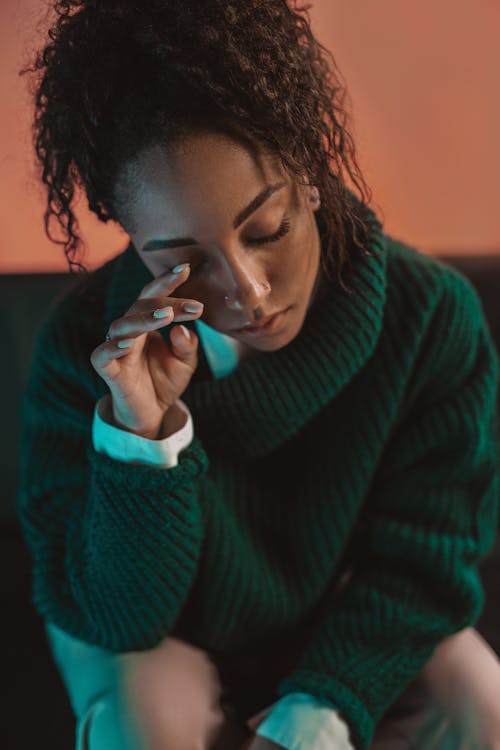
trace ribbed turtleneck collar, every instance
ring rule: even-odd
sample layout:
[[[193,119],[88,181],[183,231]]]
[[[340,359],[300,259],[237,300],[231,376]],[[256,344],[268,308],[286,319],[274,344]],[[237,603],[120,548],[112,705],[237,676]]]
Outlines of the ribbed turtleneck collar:
[[[265,352],[241,362],[236,370],[224,377],[215,379],[210,370],[203,348],[199,346],[199,365],[188,387],[181,397],[191,411],[196,434],[209,452],[213,451],[245,461],[265,456],[296,435],[356,374],[374,352],[383,325],[383,312],[386,295],[386,239],[379,221],[372,210],[365,207],[366,216],[372,228],[371,254],[358,257],[347,266],[344,275],[345,283],[355,291],[350,295],[336,281],[328,282],[327,290],[309,310],[299,333],[288,345],[274,352]],[[133,303],[140,291],[153,278],[131,243],[116,260],[110,280],[105,322],[107,327]],[[160,330],[167,342],[169,326]],[[183,324],[192,330],[195,325],[194,321]]]

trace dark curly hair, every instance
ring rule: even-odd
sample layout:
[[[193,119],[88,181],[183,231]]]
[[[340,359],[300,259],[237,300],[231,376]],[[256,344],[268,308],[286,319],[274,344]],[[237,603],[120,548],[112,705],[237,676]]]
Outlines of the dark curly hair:
[[[333,57],[313,36],[308,13],[311,6],[299,7],[292,0],[157,0],[59,0],[52,6],[58,15],[48,32],[50,40],[18,74],[37,73],[31,90],[35,104],[33,140],[42,180],[48,192],[44,221],[47,237],[63,246],[71,272],[76,265],[84,275],[88,271],[75,256],[81,247],[77,221],[71,207],[76,188],[84,188],[90,209],[103,222],[126,216],[127,206],[119,203],[116,189],[122,169],[144,149],[160,143],[169,149],[186,135],[214,129],[246,141],[279,160],[299,181],[304,178],[319,188],[322,202],[317,214],[322,238],[327,240],[321,261],[325,273],[336,267],[343,288],[342,267],[355,253],[369,254],[373,227],[364,210],[373,197],[357,165],[354,142],[348,131],[347,92]],[[50,216],[56,217],[67,238],[59,241],[50,235]],[[345,171],[362,196],[359,201],[344,184]]]

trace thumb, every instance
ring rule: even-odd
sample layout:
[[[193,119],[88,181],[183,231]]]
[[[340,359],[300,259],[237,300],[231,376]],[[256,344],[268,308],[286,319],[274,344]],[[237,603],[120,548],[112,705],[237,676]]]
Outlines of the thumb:
[[[184,361],[189,362],[193,357],[196,357],[198,341],[197,335],[182,325],[177,325],[171,329],[170,337],[174,350],[176,356]]]

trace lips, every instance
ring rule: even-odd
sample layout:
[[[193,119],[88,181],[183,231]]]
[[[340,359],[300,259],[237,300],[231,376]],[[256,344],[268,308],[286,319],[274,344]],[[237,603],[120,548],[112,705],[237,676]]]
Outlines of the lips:
[[[257,327],[251,327],[236,329],[241,335],[257,339],[275,335],[282,329],[286,316],[292,306],[290,306],[285,309],[276,313]]]
[[[242,330],[258,330],[264,327],[268,323],[277,315],[283,311],[277,311],[277,312],[261,320],[257,325],[251,324],[247,324],[244,326],[235,330],[241,331]]]

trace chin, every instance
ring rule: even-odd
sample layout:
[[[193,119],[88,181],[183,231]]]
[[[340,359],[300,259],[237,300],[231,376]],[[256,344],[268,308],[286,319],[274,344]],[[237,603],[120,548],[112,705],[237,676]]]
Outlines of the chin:
[[[261,338],[257,338],[253,339],[251,336],[240,333],[233,332],[232,335],[250,348],[260,351],[276,351],[283,348],[292,342],[301,331],[305,318],[305,314],[297,316],[297,307],[293,306],[291,310],[288,310],[286,323],[281,330],[272,335]],[[299,321],[297,321],[296,317],[299,317]]]
[[[268,351],[266,352],[277,351],[285,347],[294,340],[298,332],[286,330],[283,333],[252,341],[243,336],[237,339],[254,350],[261,351]]]

